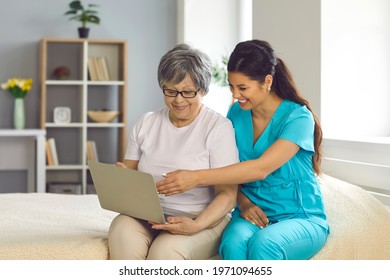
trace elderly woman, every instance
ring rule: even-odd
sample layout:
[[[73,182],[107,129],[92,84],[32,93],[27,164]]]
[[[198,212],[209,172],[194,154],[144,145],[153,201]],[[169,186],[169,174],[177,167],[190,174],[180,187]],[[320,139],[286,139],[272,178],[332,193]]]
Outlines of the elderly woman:
[[[162,57],[158,69],[158,81],[164,95],[165,107],[142,116],[132,129],[124,162],[116,165],[151,173],[156,181],[162,179],[162,174],[175,169],[200,169],[221,167],[238,162],[238,157],[233,128],[229,120],[202,104],[202,97],[207,93],[211,78],[211,61],[207,55],[186,45],[178,45]],[[194,220],[183,216],[172,216],[168,218],[169,224],[155,224],[120,214],[113,220],[109,232],[110,259],[207,259],[217,253],[222,232],[230,219],[229,214],[236,202],[237,185],[204,185],[179,194],[159,197],[164,208],[198,214]]]

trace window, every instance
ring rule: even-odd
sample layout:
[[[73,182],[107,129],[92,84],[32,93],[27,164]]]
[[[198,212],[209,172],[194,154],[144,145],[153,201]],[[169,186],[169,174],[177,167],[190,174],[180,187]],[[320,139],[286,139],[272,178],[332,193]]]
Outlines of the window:
[[[207,0],[182,0],[178,2],[178,43],[186,43],[208,54],[214,63],[221,63],[222,56],[229,56],[235,46],[239,41],[251,39],[252,33],[252,0],[215,0],[211,1]],[[206,96],[203,101],[207,106],[225,116],[232,101],[232,96],[228,87],[221,87],[211,83],[209,92]]]
[[[324,172],[333,176],[364,187],[385,204],[390,205],[390,189],[388,183],[390,179],[390,63],[390,2],[386,0],[327,0],[321,2],[321,117],[324,134],[324,150],[325,158],[322,165]]]
[[[390,13],[390,2],[386,0],[329,0],[321,2],[322,27],[321,66],[321,119],[325,137],[335,138],[390,137]]]

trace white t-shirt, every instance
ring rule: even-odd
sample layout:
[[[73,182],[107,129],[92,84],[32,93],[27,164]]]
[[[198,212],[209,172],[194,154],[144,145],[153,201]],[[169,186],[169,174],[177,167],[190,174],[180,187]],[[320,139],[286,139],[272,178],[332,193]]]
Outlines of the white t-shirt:
[[[218,113],[203,105],[200,113],[192,123],[187,126],[178,128],[173,125],[169,118],[169,110],[165,107],[156,111],[144,114],[135,124],[131,133],[125,157],[126,160],[139,160],[138,170],[152,174],[155,181],[162,180],[162,174],[179,169],[186,169],[191,170],[215,168],[232,164],[238,162],[238,154],[235,139],[234,130],[230,121]],[[199,186],[180,194],[169,196],[160,196],[162,207],[189,212],[199,212],[204,210],[213,199],[215,195],[213,186]]]

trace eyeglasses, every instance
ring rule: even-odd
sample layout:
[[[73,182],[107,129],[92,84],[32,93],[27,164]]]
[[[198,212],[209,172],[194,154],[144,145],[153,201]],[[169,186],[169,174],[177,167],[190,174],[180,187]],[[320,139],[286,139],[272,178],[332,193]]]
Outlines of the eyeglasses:
[[[197,94],[200,89],[199,89],[195,91],[179,91],[171,89],[165,89],[165,88],[163,89],[163,93],[165,96],[172,97],[176,97],[180,94],[183,98],[194,98]]]

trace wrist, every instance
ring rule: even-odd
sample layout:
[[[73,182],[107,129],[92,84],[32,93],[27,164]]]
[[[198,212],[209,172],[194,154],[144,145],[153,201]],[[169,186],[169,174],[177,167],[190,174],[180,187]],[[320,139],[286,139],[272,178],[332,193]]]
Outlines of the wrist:
[[[242,212],[246,210],[252,206],[253,204],[251,202],[245,201],[237,201],[237,206],[241,213]]]
[[[206,228],[202,225],[202,221],[201,221],[197,218],[196,218],[193,223],[193,234],[195,234],[203,230],[204,229]]]
[[[195,176],[194,175],[195,181],[195,185],[197,186],[206,184],[206,182],[204,182],[203,172],[204,174],[203,170],[196,170],[194,174]]]

